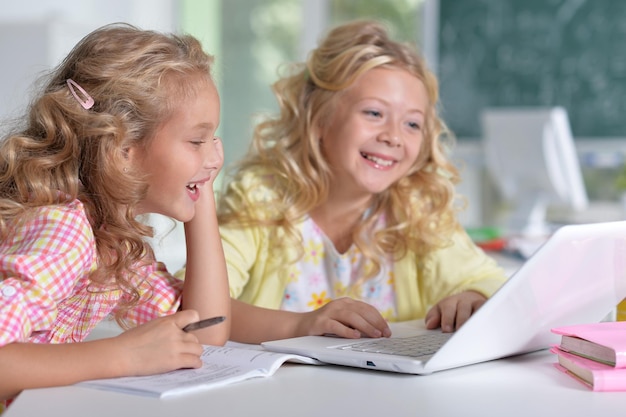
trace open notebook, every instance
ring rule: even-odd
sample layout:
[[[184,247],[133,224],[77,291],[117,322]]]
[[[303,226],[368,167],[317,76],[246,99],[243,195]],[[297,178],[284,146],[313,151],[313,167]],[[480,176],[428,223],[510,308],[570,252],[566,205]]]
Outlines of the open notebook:
[[[549,330],[554,327],[600,321],[626,296],[626,221],[564,226],[557,230],[487,302],[456,333],[444,335],[438,330],[427,331],[421,324],[400,324],[391,328],[394,333],[391,339],[367,339],[353,340],[322,336],[310,336],[266,342],[262,345],[269,350],[308,356],[326,363],[414,374],[425,374],[547,348],[558,341],[558,337]],[[424,355],[410,356],[418,347],[408,348],[408,353],[398,354],[381,353],[384,347],[360,348],[356,351],[346,346],[356,343],[378,343],[425,334],[439,339],[440,347]]]

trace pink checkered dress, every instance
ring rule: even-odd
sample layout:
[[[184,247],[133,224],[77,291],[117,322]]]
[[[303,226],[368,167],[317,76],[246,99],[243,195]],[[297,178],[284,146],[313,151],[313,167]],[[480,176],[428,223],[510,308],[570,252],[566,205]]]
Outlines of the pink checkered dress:
[[[15,342],[57,343],[82,341],[99,322],[115,310],[123,295],[120,290],[98,287],[90,283],[87,276],[97,265],[97,256],[94,236],[81,202],[76,200],[67,205],[43,207],[39,209],[39,215],[27,222],[22,222],[0,245],[0,346]],[[154,262],[139,269],[139,278],[144,283],[138,286],[147,301],[139,305],[127,314],[126,318],[130,324],[140,324],[154,318],[175,312],[179,308],[182,282],[168,273],[163,264]],[[0,414],[11,401],[0,401]]]
[[[21,225],[0,244],[0,346],[14,342],[57,343],[82,341],[99,322],[113,312],[123,296],[120,290],[94,286],[87,278],[97,265],[95,239],[81,202],[76,200],[69,205],[41,207],[37,217]],[[132,324],[139,324],[176,311],[179,307],[182,282],[167,272],[163,264],[155,262],[140,269],[140,277],[145,280],[139,291],[146,295],[147,301],[130,311],[126,318]]]

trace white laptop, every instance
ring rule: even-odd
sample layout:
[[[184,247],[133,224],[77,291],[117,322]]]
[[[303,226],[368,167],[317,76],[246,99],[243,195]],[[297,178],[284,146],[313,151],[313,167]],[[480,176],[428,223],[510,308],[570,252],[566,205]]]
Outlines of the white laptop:
[[[558,337],[549,330],[555,326],[602,321],[626,295],[626,221],[602,223],[564,226],[557,230],[522,266],[459,330],[452,334],[444,334],[439,330],[426,330],[422,321],[392,324],[392,339],[361,339],[355,340],[323,336],[309,336],[266,342],[262,344],[267,350],[303,355],[330,364],[414,374],[425,374],[543,349],[558,342]],[[412,348],[408,353],[394,354],[381,353],[385,347],[378,346],[352,349],[348,346],[357,343],[386,343],[392,340],[425,335],[444,338],[443,344],[433,353],[410,356],[418,347]]]

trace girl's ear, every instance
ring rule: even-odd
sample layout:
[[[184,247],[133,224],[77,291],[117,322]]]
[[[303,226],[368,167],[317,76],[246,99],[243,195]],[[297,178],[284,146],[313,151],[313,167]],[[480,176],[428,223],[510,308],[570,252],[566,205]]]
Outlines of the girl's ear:
[[[126,173],[128,171],[129,167],[134,165],[138,162],[137,160],[139,156],[139,152],[137,148],[138,147],[130,147],[123,149],[122,152],[124,159],[124,165],[123,169]]]
[[[314,127],[311,131],[311,134],[315,137],[317,137],[319,143],[321,143],[325,134],[324,126],[324,122],[320,119],[321,120],[318,120]]]

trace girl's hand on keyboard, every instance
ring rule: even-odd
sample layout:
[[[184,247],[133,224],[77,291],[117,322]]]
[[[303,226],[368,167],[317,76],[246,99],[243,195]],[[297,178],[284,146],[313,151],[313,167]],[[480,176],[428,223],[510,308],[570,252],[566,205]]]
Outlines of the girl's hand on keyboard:
[[[349,298],[340,298],[330,302],[317,310],[308,313],[304,313],[298,327],[297,334],[317,335],[332,334],[339,337],[350,338],[359,338],[362,336],[375,338],[382,337],[388,337],[392,334],[386,321],[374,307],[366,303]]]
[[[455,295],[444,298],[427,312],[425,319],[425,324],[428,329],[434,329],[440,326],[443,332],[452,332],[459,329],[470,317],[476,311],[485,303],[486,297],[479,293],[474,291],[466,291]]]

